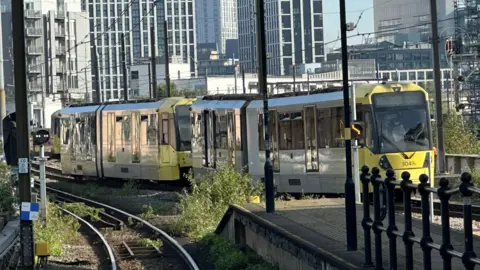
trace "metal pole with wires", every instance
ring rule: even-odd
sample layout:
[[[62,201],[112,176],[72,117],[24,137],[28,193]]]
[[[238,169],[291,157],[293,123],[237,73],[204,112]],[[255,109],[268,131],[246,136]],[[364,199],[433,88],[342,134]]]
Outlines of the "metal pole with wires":
[[[271,213],[275,212],[274,193],[274,189],[273,168],[270,153],[270,140],[268,130],[268,115],[269,111],[268,106],[267,71],[266,62],[265,26],[264,17],[264,0],[256,0],[256,12],[257,48],[258,70],[258,92],[263,94],[264,118],[265,144],[265,148],[266,160],[264,168],[265,178],[265,187],[266,209],[267,213]]]
[[[352,168],[351,130],[350,123],[349,86],[348,52],[347,43],[347,32],[346,13],[345,0],[340,0],[340,12],[341,34],[342,67],[343,92],[344,106],[344,121],[346,170],[345,193],[346,228],[347,238],[347,249],[350,251],[357,250],[357,228],[355,194],[355,185],[353,181]]]
[[[122,52],[121,58],[122,62],[123,75],[123,79],[124,97],[124,101],[128,101],[128,80],[127,82],[128,76],[127,72],[126,57],[125,38],[125,36],[122,32],[121,36]]]
[[[164,30],[164,47],[165,73],[166,93],[167,97],[170,97],[171,95],[170,83],[169,64],[169,55],[168,36],[168,29],[167,22],[165,19],[163,28]]]
[[[432,37],[432,45],[434,77],[435,95],[435,105],[437,128],[437,142],[438,154],[437,158],[439,167],[440,174],[441,173],[445,172],[445,156],[444,141],[443,126],[442,103],[441,78],[439,48],[438,24],[436,0],[430,0],[430,8],[432,27],[431,25]]]

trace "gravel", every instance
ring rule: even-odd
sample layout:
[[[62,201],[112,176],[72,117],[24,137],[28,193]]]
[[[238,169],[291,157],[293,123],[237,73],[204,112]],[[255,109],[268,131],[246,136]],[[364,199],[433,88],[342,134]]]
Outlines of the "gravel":
[[[59,256],[51,256],[49,259],[49,266],[52,265],[52,269],[98,269],[99,261],[97,256],[94,250],[89,241],[83,233],[80,238],[80,239],[74,243],[63,244],[63,254]]]

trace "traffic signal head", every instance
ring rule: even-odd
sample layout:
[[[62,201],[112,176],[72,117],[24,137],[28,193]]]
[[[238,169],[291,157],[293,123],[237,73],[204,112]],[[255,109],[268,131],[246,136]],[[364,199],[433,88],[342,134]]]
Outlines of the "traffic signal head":
[[[352,139],[359,139],[363,137],[364,131],[364,123],[362,122],[353,122],[351,126],[351,131]]]

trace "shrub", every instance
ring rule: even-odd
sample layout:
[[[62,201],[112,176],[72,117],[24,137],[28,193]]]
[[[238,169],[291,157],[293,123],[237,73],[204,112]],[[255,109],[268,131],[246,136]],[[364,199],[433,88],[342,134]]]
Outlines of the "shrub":
[[[463,119],[461,115],[457,115],[455,112],[451,112],[444,115],[443,122],[445,149],[446,153],[451,154],[480,154],[480,141],[477,140],[475,133],[472,127],[465,121]],[[433,138],[436,146],[436,125],[432,125],[433,134]]]
[[[246,204],[251,196],[260,196],[262,188],[261,185],[252,183],[251,178],[246,174],[237,171],[231,166],[225,166],[204,175],[197,184],[191,173],[187,176],[192,186],[192,190],[191,194],[183,194],[180,199],[180,204],[181,216],[177,222],[177,229],[184,232],[191,237],[200,238],[209,232],[213,231],[224,214],[230,204]]]
[[[47,207],[48,211],[48,221],[46,222],[39,220],[34,223],[34,232],[35,242],[44,242],[48,243],[51,255],[58,256],[63,253],[63,245],[68,242],[79,238],[78,230],[80,226],[79,222],[73,217],[69,215],[63,215],[59,209],[52,203],[49,203]]]
[[[11,170],[9,166],[4,163],[0,163],[0,212],[6,212],[10,214],[8,215],[13,215],[16,211],[15,203],[18,203],[18,200],[16,196],[14,196],[14,185],[11,179]]]

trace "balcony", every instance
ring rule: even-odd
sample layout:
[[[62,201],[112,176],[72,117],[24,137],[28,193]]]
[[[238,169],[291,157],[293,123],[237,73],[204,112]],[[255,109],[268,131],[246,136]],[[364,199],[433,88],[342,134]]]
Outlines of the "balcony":
[[[33,10],[25,10],[25,18],[28,19],[40,19],[42,18],[42,14],[41,11]]]
[[[63,28],[55,28],[55,37],[63,37],[61,38],[65,37],[65,29]]]
[[[56,73],[58,74],[62,74],[66,72],[65,66],[63,65],[59,66],[56,66]]]
[[[27,27],[26,32],[26,36],[29,37],[41,37],[43,34],[42,28],[34,27]]]
[[[55,51],[56,55],[64,55],[65,53],[65,47],[63,46],[57,46],[59,47],[55,47]]]
[[[41,72],[41,65],[34,63],[36,64],[31,63],[33,64],[28,64],[27,71],[28,69],[28,73],[33,74],[40,74]]]
[[[43,48],[38,46],[28,46],[27,49],[27,54],[30,55],[42,55],[43,53]]]
[[[43,90],[43,88],[41,84],[34,82],[30,82],[28,85],[28,91],[33,92],[42,92]]]

